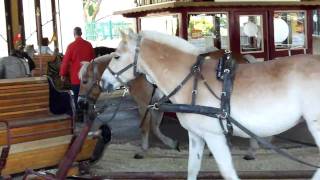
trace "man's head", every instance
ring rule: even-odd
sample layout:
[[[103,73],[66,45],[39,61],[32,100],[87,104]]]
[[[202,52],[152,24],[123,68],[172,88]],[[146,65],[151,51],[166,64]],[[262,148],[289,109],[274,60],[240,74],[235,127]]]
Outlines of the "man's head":
[[[74,37],[76,38],[77,37],[81,37],[82,33],[81,28],[79,27],[75,27],[73,33],[74,31]]]

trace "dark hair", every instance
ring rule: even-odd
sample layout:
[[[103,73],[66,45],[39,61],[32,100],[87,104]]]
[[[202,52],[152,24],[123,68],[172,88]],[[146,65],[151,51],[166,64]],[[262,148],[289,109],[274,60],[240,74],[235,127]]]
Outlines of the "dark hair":
[[[82,34],[81,28],[79,27],[75,27],[74,30],[74,35],[81,36]]]
[[[45,37],[46,38],[42,38],[42,43],[41,41],[42,46],[48,46],[49,44],[49,39]]]

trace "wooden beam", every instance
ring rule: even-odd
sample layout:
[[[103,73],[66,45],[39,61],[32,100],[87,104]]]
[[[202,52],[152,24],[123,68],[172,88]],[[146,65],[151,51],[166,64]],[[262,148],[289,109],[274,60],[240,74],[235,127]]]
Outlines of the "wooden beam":
[[[42,43],[41,43],[43,35],[42,28],[41,15],[41,11],[40,0],[35,0],[35,12],[36,24],[37,34],[37,38],[38,46],[40,47]]]
[[[33,169],[37,169],[56,166],[64,156],[69,146],[70,140],[71,142],[72,136],[64,136],[42,140],[35,141],[24,143],[16,144],[11,147],[9,156],[7,160],[7,163],[1,175],[7,175],[19,173],[24,172],[28,168]],[[78,154],[77,159],[78,161],[83,160],[90,159],[91,156],[96,144],[96,139],[88,138],[82,147],[81,152]]]
[[[59,47],[58,38],[57,22],[56,11],[56,7],[55,0],[51,0],[52,14],[53,30],[53,31],[55,38],[54,43],[54,47],[55,49]]]

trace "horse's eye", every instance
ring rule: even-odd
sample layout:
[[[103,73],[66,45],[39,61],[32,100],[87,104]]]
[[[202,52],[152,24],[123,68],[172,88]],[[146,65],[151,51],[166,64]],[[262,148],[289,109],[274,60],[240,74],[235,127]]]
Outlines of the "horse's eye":
[[[118,56],[113,57],[117,60],[121,57],[117,55]]]

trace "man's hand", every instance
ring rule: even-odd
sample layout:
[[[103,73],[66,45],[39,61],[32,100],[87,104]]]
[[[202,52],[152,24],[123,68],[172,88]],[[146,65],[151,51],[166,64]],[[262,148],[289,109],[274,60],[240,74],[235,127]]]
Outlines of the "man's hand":
[[[64,76],[62,76],[60,77],[62,82],[65,82],[66,81],[66,77]]]

